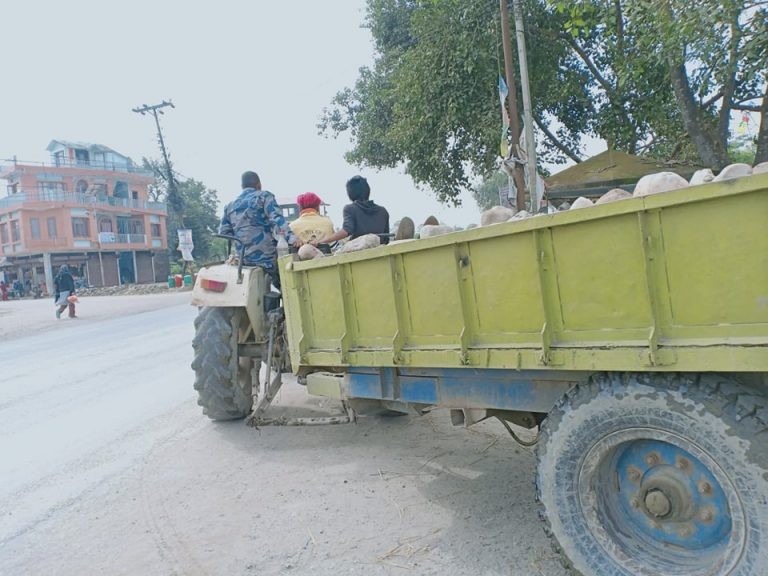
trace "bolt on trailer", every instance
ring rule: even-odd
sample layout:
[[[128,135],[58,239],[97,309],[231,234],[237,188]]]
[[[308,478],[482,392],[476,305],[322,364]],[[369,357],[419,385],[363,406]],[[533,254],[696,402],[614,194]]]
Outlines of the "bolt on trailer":
[[[496,225],[306,262],[280,259],[283,304],[266,329],[238,324],[243,341],[230,337],[228,390],[242,389],[235,367],[248,364],[246,350],[278,367],[290,352],[290,364],[312,393],[339,397],[352,416],[357,405],[374,403],[391,410],[451,409],[453,422],[468,425],[489,417],[539,431],[536,487],[550,534],[574,571],[585,575],[755,575],[768,573],[768,307],[768,174],[754,176]],[[221,407],[221,393],[207,406],[201,391],[201,402],[210,415]],[[246,402],[232,413],[244,417],[252,407]],[[207,369],[196,368],[199,383]]]

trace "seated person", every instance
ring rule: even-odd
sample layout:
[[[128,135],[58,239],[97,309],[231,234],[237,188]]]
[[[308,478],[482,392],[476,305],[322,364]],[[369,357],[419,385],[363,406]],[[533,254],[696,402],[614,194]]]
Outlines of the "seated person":
[[[301,211],[299,218],[289,224],[291,231],[304,243],[316,243],[324,237],[330,236],[334,233],[334,229],[331,219],[320,214],[319,211],[322,201],[317,195],[311,192],[307,192],[298,196],[296,201]]]
[[[225,207],[218,233],[236,237],[244,247],[243,265],[262,267],[279,290],[280,281],[277,269],[277,241],[274,235],[283,235],[288,243],[297,247],[302,244],[295,236],[284,219],[272,193],[262,189],[260,178],[255,172],[247,171],[241,177],[242,190],[239,196]]]
[[[352,203],[345,206],[343,210],[343,225],[341,230],[320,240],[320,243],[331,243],[346,238],[354,239],[367,234],[389,234],[389,215],[386,209],[376,204],[370,199],[370,188],[366,179],[360,176],[355,176],[346,183],[347,194]],[[381,244],[386,244],[390,241],[387,235],[381,238]]]

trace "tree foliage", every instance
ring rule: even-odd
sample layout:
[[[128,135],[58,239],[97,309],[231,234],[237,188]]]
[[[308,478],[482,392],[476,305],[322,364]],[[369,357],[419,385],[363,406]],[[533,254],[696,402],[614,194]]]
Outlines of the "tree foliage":
[[[174,261],[181,257],[178,247],[178,236],[175,232],[180,228],[187,228],[192,230],[194,245],[193,255],[197,261],[206,262],[215,256],[221,256],[225,250],[218,239],[213,238],[213,234],[218,230],[219,218],[217,214],[219,202],[216,189],[207,188],[202,182],[192,179],[175,180],[176,201],[172,204],[168,201],[169,191],[167,171],[162,169],[159,161],[143,158],[143,164],[146,169],[152,170],[155,175],[155,182],[150,191],[153,200],[168,202],[168,212],[167,223],[169,256]]]
[[[731,110],[761,110],[762,122],[757,144],[757,159],[768,152],[768,124],[765,105],[767,24],[766,1],[726,1],[584,0],[568,1],[526,0],[524,6],[532,98],[540,160],[549,164],[581,159],[581,141],[586,135],[604,138],[614,149],[672,159],[697,159],[717,168],[726,162]],[[429,186],[441,201],[457,203],[461,190],[470,190],[476,178],[487,178],[498,168],[501,115],[496,83],[504,65],[497,0],[368,0],[365,26],[370,29],[376,51],[373,65],[362,69],[354,86],[340,91],[323,114],[318,128],[327,135],[350,134],[353,145],[346,158],[354,164],[383,168],[402,165],[418,185]]]
[[[509,187],[508,176],[505,172],[498,171],[492,174],[489,178],[485,180],[478,186],[472,190],[472,195],[478,206],[481,211],[487,210],[495,206],[499,205],[500,201],[499,189]]]

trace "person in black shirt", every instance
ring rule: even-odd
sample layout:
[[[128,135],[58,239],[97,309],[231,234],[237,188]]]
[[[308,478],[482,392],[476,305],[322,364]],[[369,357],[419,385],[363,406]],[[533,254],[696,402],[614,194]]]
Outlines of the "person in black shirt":
[[[389,215],[386,209],[370,200],[370,187],[366,179],[361,176],[355,176],[345,183],[347,194],[352,203],[345,206],[343,210],[343,224],[342,229],[332,235],[320,240],[319,243],[332,243],[347,237],[353,239],[368,234],[389,234]],[[389,242],[388,236],[380,236],[383,245]]]
[[[58,273],[54,279],[54,302],[57,307],[56,314],[57,319],[61,317],[62,312],[68,308],[70,318],[76,318],[74,301],[67,298],[75,295],[75,290],[74,279],[67,265],[62,265]]]

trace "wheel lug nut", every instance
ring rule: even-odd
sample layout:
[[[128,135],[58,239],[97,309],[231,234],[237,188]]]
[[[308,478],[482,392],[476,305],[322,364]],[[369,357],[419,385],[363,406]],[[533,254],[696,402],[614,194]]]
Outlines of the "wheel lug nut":
[[[711,522],[713,519],[713,514],[711,510],[703,510],[700,515],[700,519],[704,522]]]
[[[679,536],[683,538],[687,538],[691,536],[693,532],[691,528],[688,526],[682,526],[678,531]]]
[[[661,459],[657,453],[650,453],[645,457],[645,461],[648,466],[654,466],[660,463]]]
[[[633,466],[630,466],[628,470],[628,477],[630,481],[635,482],[639,481],[642,475],[641,471],[637,468]]]
[[[706,481],[701,481],[698,485],[699,492],[703,495],[710,495],[712,492],[712,486]]]
[[[677,460],[676,464],[679,469],[685,472],[687,472],[691,470],[691,464],[687,459],[682,457],[678,457]]]
[[[635,497],[630,500],[630,504],[632,508],[637,509],[640,507],[640,502],[638,498]]]

